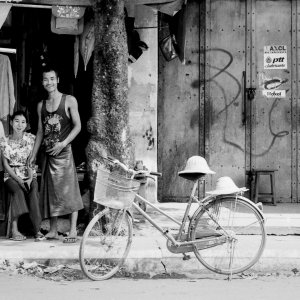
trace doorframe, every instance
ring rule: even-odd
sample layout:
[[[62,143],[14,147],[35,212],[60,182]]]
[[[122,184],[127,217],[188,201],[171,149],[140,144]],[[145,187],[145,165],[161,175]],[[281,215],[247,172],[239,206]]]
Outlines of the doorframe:
[[[252,140],[254,134],[254,130],[252,124],[254,120],[255,116],[255,101],[249,100],[246,90],[250,88],[255,88],[256,84],[256,77],[255,52],[256,48],[254,35],[255,31],[254,25],[255,23],[255,0],[246,1],[246,5],[245,7],[246,11],[245,16],[246,16],[245,25],[245,41],[246,45],[245,46],[246,50],[245,57],[245,79],[243,101],[245,101],[244,105],[245,111],[244,110],[245,118],[245,175],[247,179],[247,184],[250,189],[250,199],[252,199],[254,186],[253,173],[252,171],[255,165],[252,160],[252,154],[254,150]]]
[[[292,8],[291,9],[292,13],[291,20],[291,40],[292,44],[291,55],[291,61],[295,63],[291,63],[291,78],[294,78],[291,80],[292,100],[291,106],[292,111],[291,116],[291,127],[292,131],[291,144],[291,199],[292,202],[300,202],[299,196],[300,184],[298,178],[300,178],[299,174],[300,170],[299,159],[298,143],[300,132],[298,125],[299,120],[298,115],[298,111],[300,107],[300,102],[298,99],[298,74],[297,70],[298,62],[298,56],[297,45],[298,47],[297,38],[297,16],[300,12],[300,8],[298,4],[299,1],[291,1]]]

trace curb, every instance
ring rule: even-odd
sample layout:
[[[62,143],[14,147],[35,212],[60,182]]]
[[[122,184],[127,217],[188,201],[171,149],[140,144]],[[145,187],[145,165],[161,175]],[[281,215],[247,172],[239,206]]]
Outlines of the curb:
[[[189,278],[194,278],[201,275],[215,274],[203,266],[195,257],[193,253],[189,253],[191,259],[187,260],[183,260],[183,255],[170,253],[167,249],[166,244],[166,240],[163,236],[150,238],[146,237],[134,236],[131,249],[125,263],[126,272],[133,273],[147,274],[151,277],[161,273],[169,274],[174,273],[183,275]],[[60,264],[79,264],[79,241],[75,244],[64,244],[60,241],[49,241],[36,243],[32,240],[28,240],[24,242],[17,242],[6,240],[0,242],[0,262],[7,261],[12,264],[18,264],[21,262],[36,262],[48,266],[54,266]],[[292,271],[294,269],[300,270],[300,236],[268,236],[266,247],[260,261],[244,273],[268,273]]]

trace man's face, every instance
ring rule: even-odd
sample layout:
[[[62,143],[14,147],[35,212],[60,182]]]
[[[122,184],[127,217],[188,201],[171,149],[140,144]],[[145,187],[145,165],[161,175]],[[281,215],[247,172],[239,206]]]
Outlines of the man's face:
[[[55,72],[53,71],[49,71],[51,72],[44,72],[43,75],[43,80],[42,82],[43,86],[47,92],[52,92],[57,90],[57,86],[59,81]]]

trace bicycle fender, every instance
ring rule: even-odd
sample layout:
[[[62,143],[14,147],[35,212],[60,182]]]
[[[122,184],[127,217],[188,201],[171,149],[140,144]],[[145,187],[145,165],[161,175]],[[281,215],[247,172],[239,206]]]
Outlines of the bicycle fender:
[[[197,216],[202,209],[211,202],[215,201],[218,198],[231,198],[235,195],[221,195],[211,198],[208,199],[201,204],[196,210],[192,216],[190,220],[188,232],[190,232],[191,229],[194,221]],[[264,223],[266,219],[263,213],[252,201],[245,197],[240,195],[238,195],[237,198],[242,200],[246,202],[256,210],[259,214],[263,220]]]
[[[258,207],[258,206],[249,199],[243,196],[239,195],[238,198],[243,200],[253,207],[258,212],[261,217],[262,217],[263,221],[267,220],[266,219],[263,213]],[[221,198],[226,198],[230,196],[224,196]]]

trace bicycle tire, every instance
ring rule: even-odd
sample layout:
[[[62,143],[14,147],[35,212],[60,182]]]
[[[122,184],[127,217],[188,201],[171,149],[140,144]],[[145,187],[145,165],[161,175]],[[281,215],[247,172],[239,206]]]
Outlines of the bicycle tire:
[[[79,258],[82,271],[90,279],[95,281],[108,279],[117,273],[124,263],[130,249],[132,241],[132,222],[131,218],[126,211],[107,208],[106,209],[98,213],[89,223],[83,235],[80,246]]]
[[[245,271],[254,265],[258,261],[262,254],[265,246],[266,238],[266,234],[264,224],[264,220],[261,213],[257,208],[242,197],[233,195],[220,197],[205,205],[196,216],[192,222],[190,238],[193,240],[201,238],[204,239],[220,240],[219,244],[202,249],[198,249],[202,246],[194,246],[194,252],[197,259],[207,268],[212,271],[220,274],[229,275],[240,273]],[[215,223],[208,215],[210,214],[215,219]],[[226,237],[225,232],[230,235]]]

